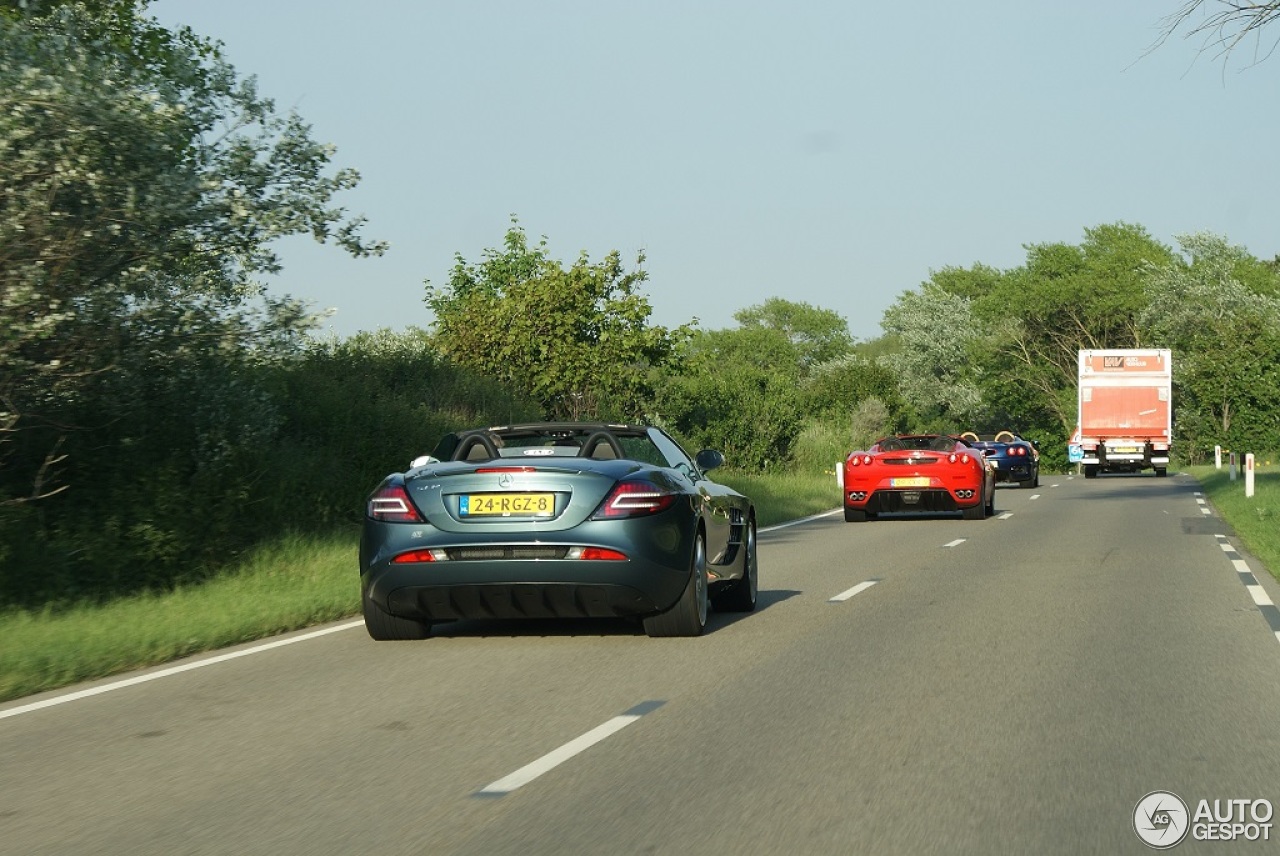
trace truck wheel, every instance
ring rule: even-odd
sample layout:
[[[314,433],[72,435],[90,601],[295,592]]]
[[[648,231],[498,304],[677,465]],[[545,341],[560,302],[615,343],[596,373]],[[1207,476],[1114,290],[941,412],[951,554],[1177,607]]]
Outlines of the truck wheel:
[[[1096,478],[1098,474],[1098,465],[1084,465],[1084,475],[1086,479]]]
[[[1163,467],[1155,468],[1155,472],[1158,477],[1163,477],[1167,476],[1167,469]]]

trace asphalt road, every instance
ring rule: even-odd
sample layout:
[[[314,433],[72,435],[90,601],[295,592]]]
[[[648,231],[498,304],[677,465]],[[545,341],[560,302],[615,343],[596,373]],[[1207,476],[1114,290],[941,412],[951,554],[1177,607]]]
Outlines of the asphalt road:
[[[1150,791],[1171,791],[1195,811],[1199,800],[1280,800],[1280,627],[1278,586],[1198,497],[1192,479],[1148,475],[1090,480],[1047,477],[1039,489],[998,489],[998,516],[982,522],[939,517],[846,524],[837,514],[761,533],[761,608],[747,616],[713,615],[708,635],[695,639],[650,639],[626,622],[456,623],[421,643],[375,643],[352,621],[162,669],[0,705],[0,854],[784,854],[1114,854],[1150,852],[1134,830],[1135,806]],[[1174,852],[1277,853],[1280,817],[1269,842],[1184,840]]]

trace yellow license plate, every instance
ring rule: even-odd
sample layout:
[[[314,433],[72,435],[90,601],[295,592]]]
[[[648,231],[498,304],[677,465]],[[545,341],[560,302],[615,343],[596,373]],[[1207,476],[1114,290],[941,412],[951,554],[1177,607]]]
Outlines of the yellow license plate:
[[[1135,454],[1140,450],[1136,447],[1130,446],[1120,446],[1108,448],[1108,452],[1119,454]]]
[[[924,487],[928,487],[931,482],[929,477],[904,477],[900,478],[891,478],[891,487],[909,487],[913,488]]]
[[[485,493],[461,495],[459,511],[461,516],[531,516],[550,517],[554,511],[554,493]]]

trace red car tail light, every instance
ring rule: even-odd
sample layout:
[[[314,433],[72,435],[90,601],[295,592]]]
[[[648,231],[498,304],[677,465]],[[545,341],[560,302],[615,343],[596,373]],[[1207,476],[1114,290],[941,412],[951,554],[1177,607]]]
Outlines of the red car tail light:
[[[422,523],[426,521],[412,504],[406,491],[403,486],[391,486],[380,489],[368,500],[366,513],[368,517],[378,521],[389,522]]]
[[[605,519],[621,519],[649,515],[665,510],[674,504],[678,496],[675,492],[646,481],[623,481],[617,484],[592,516],[592,520]]]
[[[853,466],[864,465],[870,465],[872,462],[872,458],[870,454],[860,456],[855,454],[849,457],[849,464]]]
[[[437,561],[437,551],[424,549],[422,550],[414,550],[396,555],[392,560],[392,564],[419,563],[428,563]]]
[[[566,557],[572,559],[589,560],[626,561],[628,557],[623,553],[609,548],[597,547],[571,548]]]
[[[952,464],[959,463],[964,464],[968,464],[970,460],[970,456],[966,453],[959,454],[951,453],[948,458],[948,462]]]

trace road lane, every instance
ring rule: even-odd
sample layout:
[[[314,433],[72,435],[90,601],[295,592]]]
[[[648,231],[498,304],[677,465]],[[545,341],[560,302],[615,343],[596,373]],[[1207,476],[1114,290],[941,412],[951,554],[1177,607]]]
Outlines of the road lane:
[[[1034,492],[1001,488],[996,505],[1009,519],[889,519],[859,525],[827,518],[761,535],[762,608],[750,616],[713,615],[710,634],[698,640],[652,640],[623,622],[457,623],[423,644],[376,644],[353,630],[0,722],[0,851],[20,853],[556,853],[1143,852],[1128,820],[1137,798],[1157,787],[1206,798],[1265,797],[1280,803],[1275,767],[1280,648],[1195,504],[1192,484],[1180,478],[1069,480]],[[504,797],[477,799],[476,792],[639,705],[651,705],[644,716]],[[873,578],[879,582],[842,602],[831,599]]]

